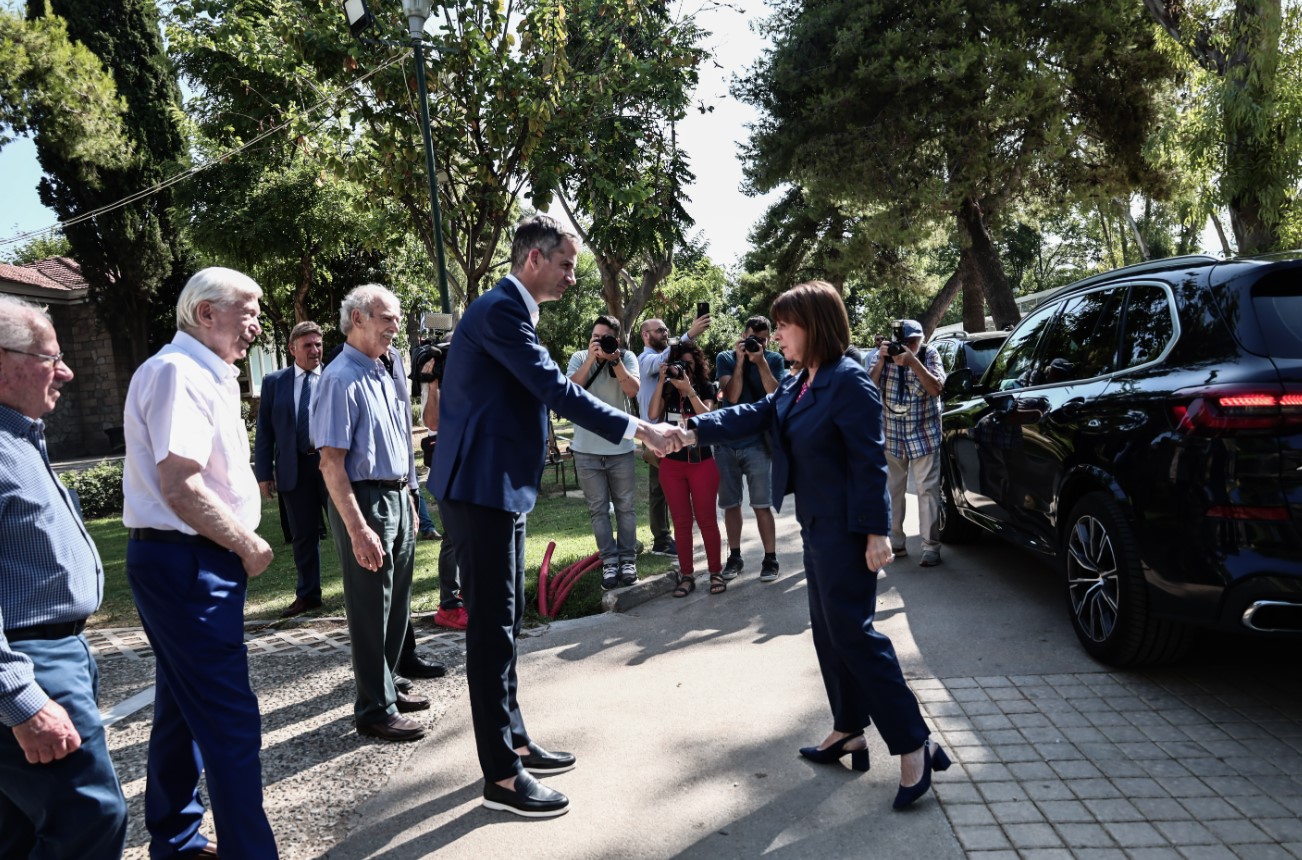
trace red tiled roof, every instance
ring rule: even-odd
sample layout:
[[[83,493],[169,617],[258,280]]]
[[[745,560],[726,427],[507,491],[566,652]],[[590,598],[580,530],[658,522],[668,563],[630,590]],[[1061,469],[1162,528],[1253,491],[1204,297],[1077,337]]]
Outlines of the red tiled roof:
[[[72,258],[62,257],[55,257],[20,266],[0,262],[0,282],[6,281],[53,290],[68,292],[87,289],[87,285],[81,274],[79,265]]]
[[[70,257],[53,257],[27,264],[26,268],[33,269],[44,276],[68,289],[86,289],[88,285],[82,275],[79,264]]]

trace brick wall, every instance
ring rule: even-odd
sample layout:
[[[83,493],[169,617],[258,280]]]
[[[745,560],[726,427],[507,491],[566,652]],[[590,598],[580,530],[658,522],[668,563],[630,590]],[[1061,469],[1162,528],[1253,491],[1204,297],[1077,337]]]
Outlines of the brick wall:
[[[99,320],[90,302],[70,305],[53,305],[49,308],[65,359],[76,377],[63,387],[60,401],[53,413],[46,417],[48,446],[52,458],[62,459],[113,453],[106,428],[121,428],[126,391],[122,382],[123,374],[117,364],[111,336]]]

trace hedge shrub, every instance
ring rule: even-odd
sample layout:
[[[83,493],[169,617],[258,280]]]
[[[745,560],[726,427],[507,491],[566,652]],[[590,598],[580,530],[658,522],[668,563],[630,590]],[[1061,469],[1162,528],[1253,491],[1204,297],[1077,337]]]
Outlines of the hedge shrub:
[[[123,510],[123,461],[113,461],[104,461],[88,469],[61,473],[59,477],[63,484],[79,496],[83,515],[87,520],[113,515]]]

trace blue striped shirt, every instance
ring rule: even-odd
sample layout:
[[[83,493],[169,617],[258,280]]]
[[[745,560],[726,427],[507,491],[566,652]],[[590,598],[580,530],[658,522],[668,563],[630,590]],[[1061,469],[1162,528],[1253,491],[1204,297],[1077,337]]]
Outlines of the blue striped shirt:
[[[103,568],[96,548],[86,529],[73,498],[53,473],[44,444],[44,421],[29,418],[6,406],[0,405],[0,548],[0,630],[74,621],[86,618],[100,606],[103,589]],[[11,727],[29,719],[47,703],[46,695],[35,682],[31,660],[24,654],[14,650],[0,632],[0,723]]]
[[[417,487],[411,438],[411,413],[404,386],[400,388],[394,378],[403,379],[403,369],[395,351],[392,355],[396,361],[392,377],[379,359],[372,359],[346,343],[339,355],[323,370],[310,405],[310,435],[317,448],[330,447],[346,450],[344,465],[349,481],[407,479],[409,487]]]

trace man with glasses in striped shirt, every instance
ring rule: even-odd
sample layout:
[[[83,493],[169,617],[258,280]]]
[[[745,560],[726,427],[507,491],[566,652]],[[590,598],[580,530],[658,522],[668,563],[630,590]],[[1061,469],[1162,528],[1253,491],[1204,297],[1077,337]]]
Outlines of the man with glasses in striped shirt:
[[[126,805],[107,748],[97,705],[98,671],[82,633],[87,617],[99,607],[103,593],[103,568],[96,548],[85,528],[77,502],[55,477],[46,451],[43,416],[51,412],[73,374],[63,359],[50,317],[40,308],[20,299],[0,295],[0,547],[0,663],[0,749],[0,858],[39,856],[115,860],[122,854],[126,829]]]

